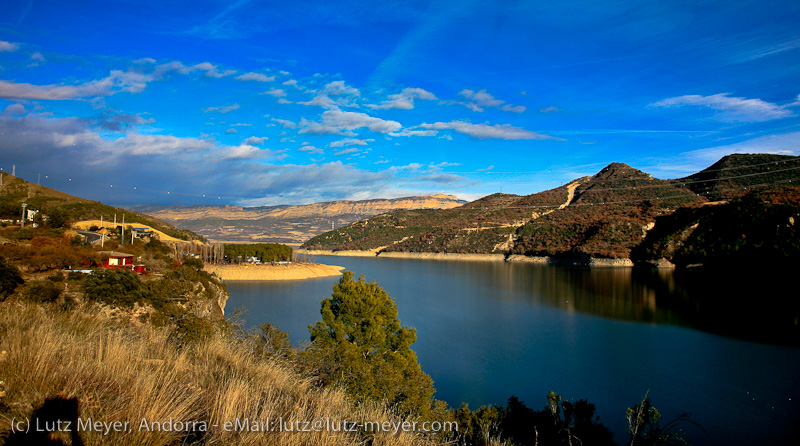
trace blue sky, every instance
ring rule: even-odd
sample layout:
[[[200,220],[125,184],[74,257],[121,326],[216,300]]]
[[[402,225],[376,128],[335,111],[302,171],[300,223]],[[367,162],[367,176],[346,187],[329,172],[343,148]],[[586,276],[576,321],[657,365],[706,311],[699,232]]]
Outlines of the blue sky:
[[[237,204],[250,206],[447,193],[470,200],[495,192],[527,194],[555,187],[580,176],[592,174],[611,162],[624,162],[661,178],[675,178],[700,170],[730,152],[800,153],[800,3],[795,1],[723,2],[598,2],[456,1],[414,2],[125,1],[5,1],[0,22],[0,168],[67,192],[113,204]]]

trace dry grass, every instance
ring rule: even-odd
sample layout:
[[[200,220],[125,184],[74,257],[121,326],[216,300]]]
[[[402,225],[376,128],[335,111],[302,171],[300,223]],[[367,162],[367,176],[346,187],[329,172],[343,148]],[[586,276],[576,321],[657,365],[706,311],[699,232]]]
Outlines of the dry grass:
[[[76,398],[80,401],[79,418],[110,422],[130,422],[130,431],[118,433],[81,432],[86,445],[163,445],[186,444],[231,445],[334,445],[367,444],[416,445],[433,444],[433,439],[410,433],[380,433],[372,437],[366,433],[322,432],[225,432],[224,424],[238,419],[299,421],[329,418],[334,425],[338,420],[361,421],[399,421],[382,407],[353,407],[341,391],[317,388],[275,360],[257,359],[245,344],[226,340],[222,335],[194,348],[179,349],[169,342],[168,330],[114,321],[87,306],[72,312],[55,312],[36,305],[6,302],[0,305],[0,353],[0,381],[4,381],[5,395],[0,396],[0,440],[11,431],[11,419],[28,417],[50,397]],[[184,432],[162,432],[139,430],[142,419],[150,421],[206,422],[209,431],[194,435]]]

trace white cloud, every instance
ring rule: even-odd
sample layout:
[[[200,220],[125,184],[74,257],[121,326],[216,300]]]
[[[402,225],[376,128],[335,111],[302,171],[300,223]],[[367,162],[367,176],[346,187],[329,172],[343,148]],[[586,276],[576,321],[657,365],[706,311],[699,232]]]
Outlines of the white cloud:
[[[329,144],[329,147],[342,147],[354,145],[358,145],[361,146],[366,145],[370,142],[374,142],[374,139],[360,139],[346,138],[346,139],[335,141]]]
[[[36,51],[38,52],[34,52],[30,57],[31,60],[42,61],[42,62],[46,60],[45,59],[43,55],[40,52]]]
[[[437,100],[436,96],[432,93],[420,88],[404,88],[401,93],[388,96],[388,100],[384,101],[377,105],[368,105],[368,107],[375,109],[398,109],[409,110],[414,108],[414,99],[429,100]]]
[[[391,133],[391,136],[399,137],[410,136],[433,136],[437,135],[438,131],[436,130],[419,130],[403,129],[402,131],[398,132]]]
[[[244,144],[251,145],[256,145],[263,144],[267,139],[268,141],[268,137],[261,137],[251,136],[244,141]]]
[[[225,130],[225,134],[238,134],[238,132],[237,130],[233,128],[228,128],[230,129]]]
[[[334,155],[339,156],[351,154],[355,153],[359,153],[359,149],[355,148],[348,148],[335,153],[334,154]]]
[[[240,104],[233,104],[228,106],[208,107],[203,109],[203,113],[216,112],[220,113],[225,114],[240,108]]]
[[[285,81],[281,84],[288,86],[293,86],[297,87],[298,86],[298,82],[296,80],[292,79]]]
[[[61,139],[61,144],[66,145],[78,143],[82,145],[95,145],[102,150],[117,157],[123,154],[138,155],[169,155],[214,149],[214,144],[210,141],[193,138],[182,138],[165,135],[144,135],[136,133],[131,133],[110,142],[103,144],[96,140],[99,136],[93,133],[83,133],[76,137],[66,136]]]
[[[20,48],[18,44],[6,41],[0,41],[0,52],[11,52],[15,51]]]
[[[533,132],[526,129],[505,124],[500,125],[476,124],[460,121],[453,121],[451,122],[438,122],[431,124],[422,124],[418,126],[419,128],[435,130],[443,130],[450,129],[460,133],[466,134],[477,139],[529,140],[561,140],[563,139]]]
[[[366,128],[373,132],[384,133],[389,133],[397,131],[401,129],[402,125],[395,121],[385,120],[367,115],[363,113],[349,112],[337,110],[326,110],[322,115],[322,122],[312,122],[303,118],[300,123],[300,129],[299,133],[316,134],[329,134],[351,136],[355,136],[353,130],[361,128]]]
[[[498,108],[504,111],[516,113],[521,113],[527,110],[525,106],[509,104],[503,100],[497,99],[492,95],[488,93],[485,89],[478,91],[468,89],[464,89],[458,94],[470,101],[466,102],[450,101],[445,101],[446,104],[460,104],[475,112],[483,112],[487,108]]]
[[[293,129],[297,127],[297,124],[291,121],[282,119],[274,118],[272,118],[273,121],[279,124],[284,128]]]
[[[293,102],[287,100],[283,98],[279,98],[276,102],[276,103],[281,104],[289,104]]]
[[[22,104],[16,103],[8,106],[4,109],[3,114],[8,115],[22,115],[26,113],[25,107]]]
[[[151,58],[142,58],[133,61],[134,64],[154,64],[158,62],[155,59]]]
[[[299,150],[299,151],[312,153],[317,154],[323,154],[324,152],[323,148],[318,148],[310,145],[306,145],[297,150]]]
[[[209,62],[203,62],[190,67],[190,71],[199,70],[204,71],[206,76],[216,78],[220,78],[235,74],[238,71],[234,70],[226,70],[222,72],[218,70],[217,65],[214,65]]]
[[[509,104],[507,104],[500,107],[501,110],[516,113],[521,113],[525,111],[527,107],[519,105],[514,106]]]
[[[781,106],[758,99],[748,99],[741,97],[731,97],[729,92],[707,96],[695,95],[687,95],[668,98],[649,105],[653,107],[668,107],[697,106],[710,108],[718,112],[717,119],[728,122],[761,122],[794,116],[793,112]]]
[[[282,89],[276,89],[274,88],[260,94],[275,96],[273,97],[284,97],[288,94]]]
[[[112,95],[122,91],[133,93],[138,93],[144,90],[146,83],[153,79],[148,76],[133,72],[124,72],[117,70],[113,70],[108,77],[76,85],[37,85],[0,80],[0,98],[11,99],[56,100],[64,100],[95,97],[100,97]]]
[[[550,106],[539,110],[540,113],[546,113],[544,114],[560,111],[562,110],[558,107],[554,106]]]
[[[493,170],[495,167],[494,165],[490,165],[490,166],[481,169],[477,169],[478,172],[485,172]]]
[[[262,157],[268,154],[269,151],[260,149],[251,145],[245,144],[241,144],[243,145],[227,147],[217,152],[217,159],[252,159]]]
[[[341,107],[357,107],[356,101],[360,95],[360,91],[353,87],[347,86],[344,81],[334,81],[327,84],[323,90],[317,93],[312,100],[305,102],[298,102],[299,105],[319,106],[328,109],[337,110]]]
[[[259,73],[252,72],[248,72],[238,76],[234,79],[245,81],[269,82],[275,81],[275,76],[267,76],[263,74]]]
[[[484,89],[477,92],[468,89],[464,89],[458,94],[470,100],[479,107],[498,107],[506,102],[505,101],[496,99]]]

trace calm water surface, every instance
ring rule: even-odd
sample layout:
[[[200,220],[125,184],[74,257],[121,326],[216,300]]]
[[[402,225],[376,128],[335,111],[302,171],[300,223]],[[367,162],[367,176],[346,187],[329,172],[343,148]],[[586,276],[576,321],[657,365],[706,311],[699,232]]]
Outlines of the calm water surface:
[[[667,420],[687,411],[709,434],[687,425],[690,440],[699,445],[726,444],[797,444],[796,424],[800,417],[800,349],[741,340],[704,331],[728,333],[737,322],[721,327],[704,323],[704,319],[730,319],[728,312],[705,308],[691,301],[671,272],[633,269],[588,269],[494,262],[456,262],[317,256],[319,263],[340,265],[379,283],[396,301],[402,323],[417,328],[416,351],[423,369],[436,381],[437,397],[456,407],[463,401],[475,408],[484,404],[505,404],[509,396],[516,395],[531,408],[541,410],[551,389],[566,399],[584,398],[597,406],[599,419],[614,431],[617,443],[625,442],[625,409],[639,402],[646,391]],[[247,325],[270,322],[289,332],[295,345],[308,340],[308,325],[320,320],[320,301],[329,296],[338,277],[289,282],[227,282],[231,297],[226,306],[230,315],[236,307],[247,307]],[[762,329],[742,331],[752,335]]]

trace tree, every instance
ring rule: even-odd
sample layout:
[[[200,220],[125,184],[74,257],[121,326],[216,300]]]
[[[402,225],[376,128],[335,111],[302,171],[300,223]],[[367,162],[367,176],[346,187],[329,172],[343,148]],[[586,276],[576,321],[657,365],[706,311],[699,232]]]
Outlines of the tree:
[[[402,415],[430,416],[435,403],[433,396],[435,391],[431,378],[422,371],[415,354],[410,347],[416,341],[416,331],[412,328],[401,326],[394,300],[375,282],[367,283],[363,276],[354,281],[352,272],[346,270],[338,283],[334,285],[331,297],[322,301],[321,312],[322,320],[309,328],[312,344],[307,354],[311,355],[318,375],[325,385],[342,385],[357,402],[371,401],[383,401],[394,407]]]

